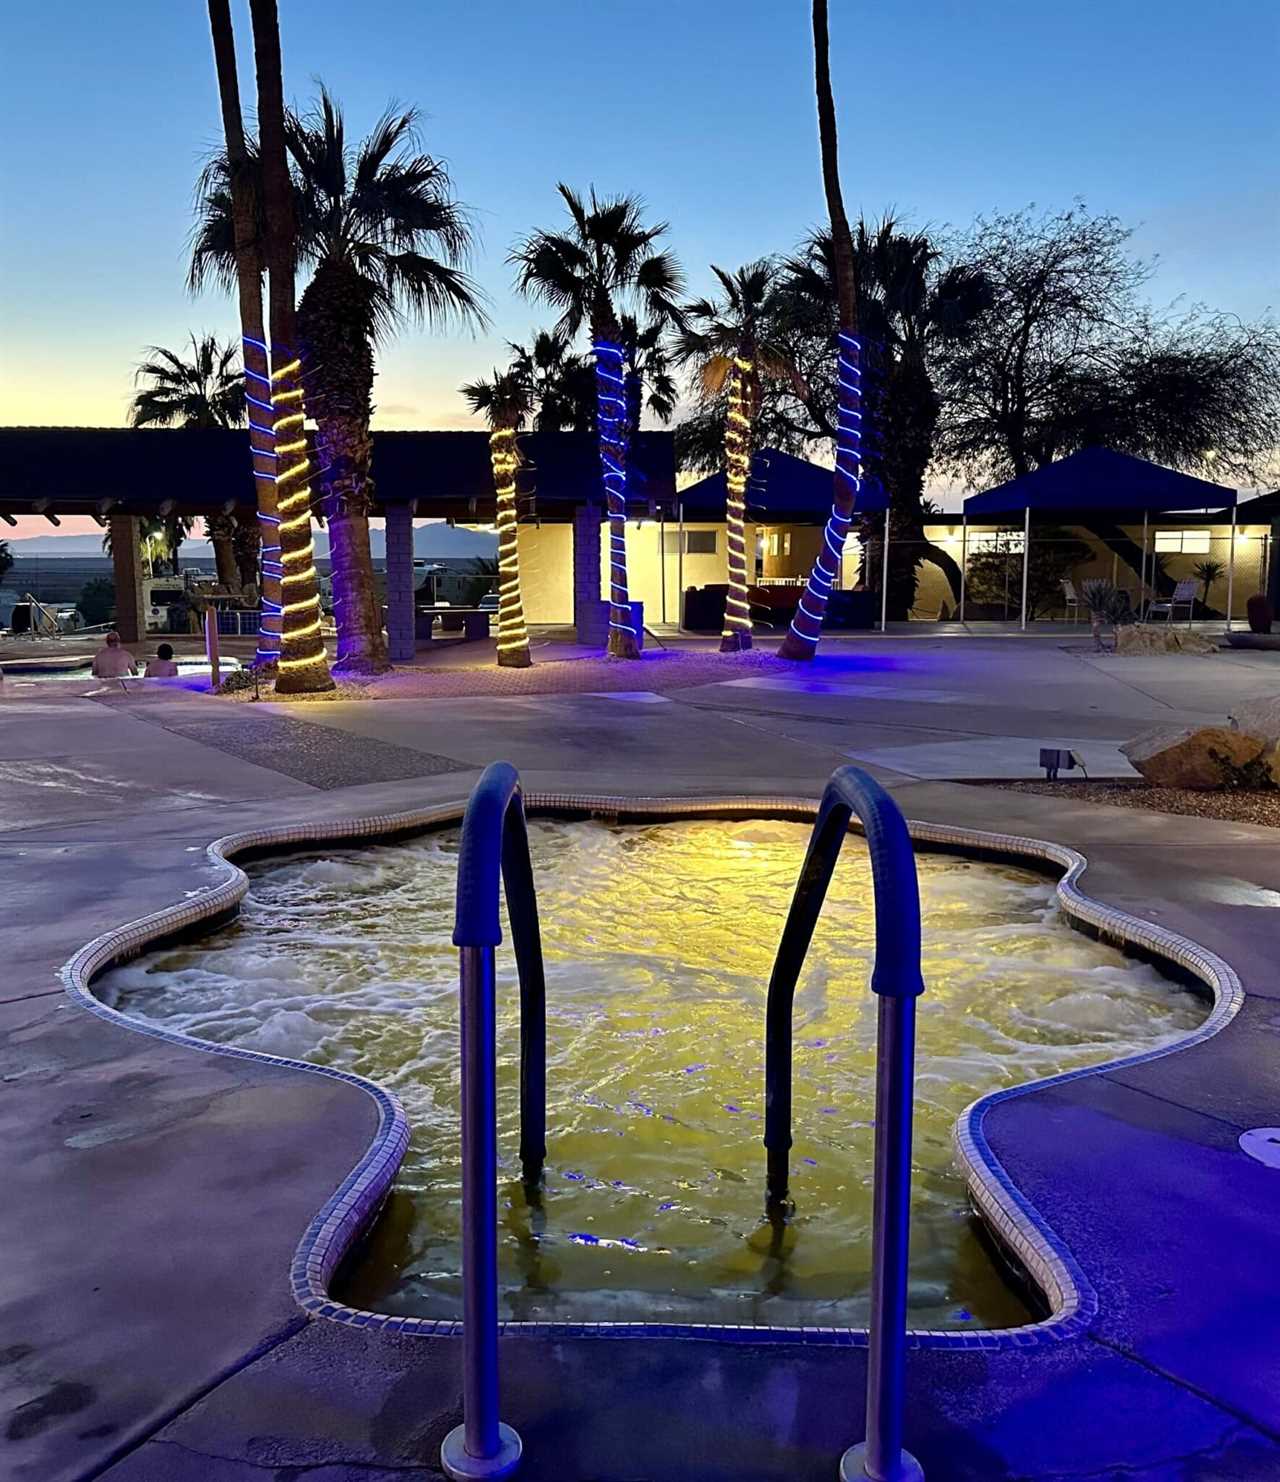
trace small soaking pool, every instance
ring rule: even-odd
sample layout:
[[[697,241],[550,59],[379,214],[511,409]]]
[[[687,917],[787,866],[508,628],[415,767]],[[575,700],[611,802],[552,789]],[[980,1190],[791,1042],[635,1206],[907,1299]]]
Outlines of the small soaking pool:
[[[870,870],[859,839],[845,847],[796,997],[792,1217],[782,1225],[763,1219],[763,1014],[769,969],[810,831],[803,823],[690,821],[643,825],[533,820],[530,830],[546,960],[548,1000],[548,1160],[543,1194],[531,1205],[519,1184],[516,977],[509,945],[499,949],[500,1258],[504,1317],[548,1321],[618,1320],[864,1326],[868,1317],[876,1005],[867,987],[873,943]],[[359,1307],[430,1317],[460,1316],[457,956],[451,940],[458,832],[452,828],[406,842],[258,862],[239,919],[196,943],[162,948],[102,977],[95,991],[128,1014],[196,1036],[347,1069],[381,1082],[403,1100],[414,1133],[394,1190],[373,1233],[344,1271],[336,1296]],[[1006,1326],[1028,1316],[996,1272],[971,1218],[949,1140],[957,1112],[984,1092],[1151,1048],[1187,1032],[1205,1017],[1205,1002],[1149,967],[1073,930],[1057,911],[1051,882],[1022,868],[921,853],[926,995],[920,1000],[909,1318],[914,1327]]]

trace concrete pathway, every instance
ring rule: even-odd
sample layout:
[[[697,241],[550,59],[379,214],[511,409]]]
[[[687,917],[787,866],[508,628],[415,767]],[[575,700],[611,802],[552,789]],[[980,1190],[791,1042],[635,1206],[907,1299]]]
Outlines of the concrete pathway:
[[[908,1435],[930,1478],[1280,1478],[1280,1175],[1238,1151],[1244,1129],[1280,1122],[1279,832],[920,780],[920,748],[1009,748],[1064,738],[1112,745],[1149,723],[1220,713],[1242,698],[1275,690],[1271,657],[1099,661],[1053,644],[894,640],[840,646],[790,687],[713,684],[652,700],[614,695],[253,707],[248,713],[184,694],[102,702],[60,693],[0,700],[0,854],[8,887],[0,927],[0,1235],[7,1258],[0,1276],[0,1476],[19,1482],[237,1482],[429,1477],[460,1398],[456,1342],[408,1340],[305,1319],[287,1294],[285,1269],[305,1224],[366,1146],[373,1122],[367,1098],[341,1083],[153,1041],[89,1016],[63,996],[56,970],[85,939],[212,883],[202,846],[216,835],[277,820],[328,820],[464,797],[480,765],[502,756],[517,762],[530,788],[688,794],[725,791],[813,793],[848,756],[870,757],[913,817],[1055,838],[1088,854],[1087,892],[1200,940],[1235,964],[1250,997],[1224,1033],[1192,1050],[1005,1101],[986,1124],[995,1153],[1078,1258],[1101,1300],[1090,1332],[1046,1349],[912,1352]],[[504,1344],[505,1411],[525,1437],[528,1478],[664,1482],[668,1479],[831,1479],[839,1451],[861,1433],[862,1351],[841,1347],[569,1338]]]

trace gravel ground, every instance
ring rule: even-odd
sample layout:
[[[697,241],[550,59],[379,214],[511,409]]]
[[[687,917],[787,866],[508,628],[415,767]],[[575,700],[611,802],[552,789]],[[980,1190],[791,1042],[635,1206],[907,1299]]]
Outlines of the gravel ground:
[[[1280,827],[1280,792],[1208,791],[1153,786],[1145,783],[1109,782],[1066,782],[1025,781],[993,784],[1005,790],[1164,813],[1201,817],[1271,827]]]
[[[376,677],[338,680],[335,690],[313,695],[277,696],[265,685],[260,697],[282,702],[315,703],[388,699],[638,691],[663,692],[770,672],[794,672],[795,665],[759,648],[742,654],[721,655],[716,651],[661,649],[645,652],[639,660],[627,661],[597,655],[559,659],[538,659],[527,669],[499,668],[492,654],[469,663],[451,662],[396,668]],[[223,698],[241,702],[253,698],[252,690],[236,692]]]

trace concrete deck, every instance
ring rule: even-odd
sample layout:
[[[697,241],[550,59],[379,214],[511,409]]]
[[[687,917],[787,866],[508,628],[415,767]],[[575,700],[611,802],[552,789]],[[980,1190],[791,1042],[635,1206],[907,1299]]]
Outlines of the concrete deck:
[[[934,779],[948,755],[959,776],[1001,776],[1046,742],[1070,739],[1109,748],[1149,723],[1222,713],[1238,700],[1275,691],[1280,671],[1267,653],[1142,660],[1093,657],[1055,641],[926,641],[888,636],[833,645],[792,683],[723,683],[667,694],[405,701],[238,710],[178,691],[101,701],[24,689],[0,701],[0,853],[8,886],[0,929],[0,1159],[8,1197],[0,1203],[1,1476],[23,1482],[106,1477],[113,1482],[328,1482],[438,1476],[438,1442],[459,1416],[458,1344],[359,1331],[304,1317],[288,1296],[287,1265],[307,1222],[366,1147],[374,1121],[368,1098],[344,1084],[144,1038],[85,1013],[62,992],[57,970],[91,936],[213,884],[204,844],[238,828],[406,809],[464,796],[480,766],[501,756],[517,763],[530,789],[632,793],[813,792],[843,760],[868,757],[912,818],[1054,838],[1087,854],[1089,894],[1200,941],[1236,966],[1249,998],[1220,1035],[1187,1051],[1033,1092],[994,1108],[985,1128],[997,1157],[1074,1254],[1101,1299],[1089,1332],[1049,1347],[911,1353],[907,1439],[931,1478],[1280,1479],[1280,1176],[1237,1150],[1241,1131],[1280,1120],[1280,980],[1277,976],[1280,832],[991,791]],[[840,1450],[860,1436],[865,1355],[855,1348],[579,1338],[504,1343],[504,1414],[524,1435],[527,1478],[604,1481],[832,1479]]]

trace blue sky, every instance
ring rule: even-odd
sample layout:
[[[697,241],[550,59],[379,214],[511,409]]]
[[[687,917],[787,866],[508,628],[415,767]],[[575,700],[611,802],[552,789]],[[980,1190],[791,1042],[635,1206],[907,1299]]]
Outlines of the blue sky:
[[[280,0],[287,95],[304,103],[321,77],[345,104],[351,129],[363,132],[391,98],[423,107],[426,146],[449,160],[460,196],[474,207],[483,238],[473,271],[492,299],[494,334],[477,339],[409,333],[382,357],[377,426],[472,426],[455,388],[505,358],[502,339],[525,336],[541,314],[512,295],[505,253],[518,233],[558,221],[555,180],[640,193],[665,220],[694,290],[708,286],[707,263],[731,266],[788,246],[824,213],[817,159],[808,5],[802,0],[743,0],[732,6],[669,0],[622,5],[606,0],[415,0]],[[833,62],[843,141],[842,172],[849,206],[875,215],[890,205],[919,224],[967,224],[978,212],[1085,200],[1093,210],[1114,211],[1135,227],[1135,249],[1162,257],[1153,293],[1161,302],[1181,295],[1250,317],[1280,303],[1280,138],[1273,84],[1280,53],[1280,8],[1270,0],[1117,0],[872,3],[833,0]],[[183,287],[192,180],[203,155],[220,138],[206,8],[196,0],[124,0],[110,7],[77,0],[6,7],[0,38],[7,63],[0,122],[8,147],[0,158],[0,423],[121,424],[143,345],[180,343],[190,328],[234,332],[234,306],[215,294],[193,301]],[[238,47],[249,62],[248,3],[234,0]],[[252,103],[252,66],[242,65],[242,95]]]

